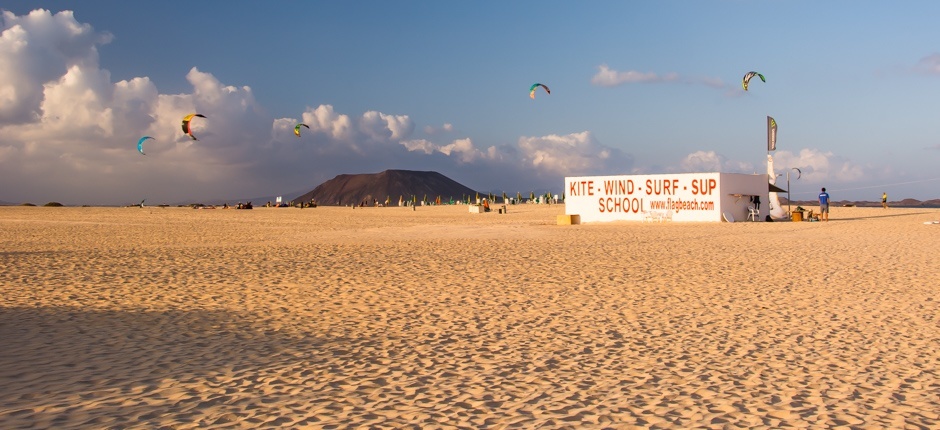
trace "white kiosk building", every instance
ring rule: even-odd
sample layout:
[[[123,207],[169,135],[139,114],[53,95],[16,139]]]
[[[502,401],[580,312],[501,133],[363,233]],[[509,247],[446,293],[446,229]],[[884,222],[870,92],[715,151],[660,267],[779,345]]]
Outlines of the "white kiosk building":
[[[597,222],[626,220],[645,221],[660,221],[664,220],[708,222],[761,221],[770,214],[770,203],[768,196],[771,187],[766,174],[698,173],[679,174],[565,177],[565,215],[578,215],[581,222]]]

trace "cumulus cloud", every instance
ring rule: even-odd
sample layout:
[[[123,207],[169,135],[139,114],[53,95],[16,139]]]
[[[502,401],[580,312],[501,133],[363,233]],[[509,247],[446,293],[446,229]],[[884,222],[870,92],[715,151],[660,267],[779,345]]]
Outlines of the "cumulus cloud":
[[[569,175],[623,173],[632,168],[633,159],[625,156],[617,149],[600,144],[589,131],[563,135],[550,135],[538,137],[523,137],[518,140],[518,147],[523,164],[542,172],[551,173],[562,176]]]
[[[312,110],[308,110],[302,114],[303,122],[309,126],[312,132],[324,134],[331,139],[339,141],[348,141],[352,136],[352,122],[348,116],[335,113],[332,105],[321,105]]]
[[[479,158],[486,158],[486,154],[477,149],[469,138],[465,138],[463,139],[458,139],[449,144],[444,146],[439,149],[440,152],[446,155],[455,155],[461,162],[466,163],[472,162]]]
[[[406,115],[390,115],[375,111],[370,111],[363,114],[360,123],[360,130],[367,136],[373,140],[382,142],[391,141],[397,141],[409,137],[414,129],[414,125],[410,118]]]
[[[801,180],[811,183],[846,183],[860,180],[870,173],[863,167],[835,154],[814,149],[805,148],[796,153],[788,151],[776,151],[774,155],[774,166],[777,173],[782,173],[792,168],[799,168],[802,173]],[[685,156],[675,168],[668,169],[677,172],[711,172],[744,173],[749,174],[757,172],[762,173],[766,171],[766,166],[758,166],[751,162],[731,159],[713,151],[696,151]]]
[[[164,189],[191,190],[209,190],[237,177],[237,168],[256,153],[255,143],[261,130],[271,128],[271,122],[260,115],[250,88],[223,85],[212,75],[193,68],[185,77],[194,88],[190,94],[161,95],[149,78],[141,77],[112,82],[110,72],[99,67],[97,46],[111,41],[111,34],[95,31],[90,25],[78,23],[70,11],[53,13],[37,9],[24,17],[3,12],[3,31],[0,37],[0,122],[3,138],[0,142],[0,181],[22,185],[4,192],[27,199],[32,194],[43,194],[60,201],[91,200],[98,203],[126,202],[144,192],[153,193],[153,184],[168,184]],[[208,119],[194,123],[194,132],[202,139],[196,144],[181,133],[180,120],[185,114],[200,111],[211,112]],[[136,152],[134,144],[143,135],[152,135],[145,158]]]
[[[97,47],[112,40],[110,35],[77,22],[71,12],[52,13],[40,10],[21,17],[4,12],[0,42],[0,183],[21,185],[3,188],[3,200],[29,201],[40,195],[40,201],[119,204],[140,201],[173,203],[202,198],[250,197],[303,190],[341,173],[360,173],[394,168],[433,169],[482,189],[508,183],[537,190],[541,184],[557,184],[563,175],[625,173],[630,170],[633,160],[616,149],[600,144],[589,132],[519,138],[517,142],[480,147],[469,136],[437,144],[432,137],[455,130],[453,124],[423,127],[428,139],[412,139],[416,124],[409,115],[370,111],[352,115],[335,111],[331,104],[319,104],[300,113],[299,118],[270,118],[259,104],[251,87],[225,84],[210,72],[192,67],[184,77],[191,89],[177,94],[162,94],[148,76],[112,82],[110,71],[100,68]],[[191,123],[197,142],[182,133],[179,121],[189,113],[205,114]],[[136,141],[143,135],[151,136],[145,156],[136,152]],[[298,121],[308,125],[299,138],[291,132]]]
[[[497,163],[512,162],[515,169],[542,176],[556,176],[560,178],[567,175],[597,174],[614,172],[623,173],[632,168],[633,160],[629,157],[624,155],[617,149],[605,146],[596,141],[589,131],[564,135],[550,135],[534,137],[520,137],[515,146],[491,146],[480,150],[470,138],[457,139],[446,145],[439,145],[425,139],[411,140],[399,142],[409,151],[430,154],[439,153],[452,158],[462,164],[483,161]]]
[[[865,169],[843,157],[816,149],[805,148],[796,153],[785,151],[777,151],[774,156],[774,164],[776,169],[781,172],[787,169],[794,168],[800,169],[802,173],[801,179],[812,183],[837,182],[851,182],[863,179],[866,175]]]
[[[737,160],[730,160],[714,151],[697,151],[688,155],[679,163],[679,171],[686,172],[715,172],[738,173],[754,173],[755,169],[753,164],[749,162]]]
[[[499,158],[499,152],[495,147],[491,147],[484,150],[479,150],[469,138],[457,139],[446,145],[437,145],[430,141],[423,139],[403,141],[399,143],[409,151],[414,152],[420,152],[427,154],[440,153],[451,157],[459,163],[470,163],[479,160],[495,160]]]
[[[690,172],[716,172],[722,170],[722,160],[723,158],[713,151],[698,151],[688,155],[681,161],[680,165],[683,170]]]
[[[325,104],[314,108],[309,108],[301,115],[303,123],[308,125],[309,130],[302,130],[302,135],[310,136],[316,143],[316,151],[321,154],[355,153],[361,156],[376,155],[376,150],[393,147],[411,135],[415,127],[413,120],[407,115],[396,115],[373,111],[365,112],[355,120],[347,114],[336,113],[332,105]],[[279,140],[286,140],[286,130],[290,130],[290,137],[295,137],[292,130],[297,121],[288,118],[275,120],[275,134]]]
[[[432,142],[425,139],[414,140],[404,141],[400,142],[408,151],[421,152],[428,155],[432,154],[436,151],[438,151],[440,147]]]
[[[80,70],[95,70],[98,66],[97,46],[108,43],[113,39],[109,33],[97,32],[89,25],[77,23],[71,11],[64,11],[53,15],[50,11],[39,9],[24,16],[18,16],[3,10],[0,28],[0,81],[0,125],[36,122],[43,116],[42,105],[45,84],[58,80],[68,71],[76,67]]]

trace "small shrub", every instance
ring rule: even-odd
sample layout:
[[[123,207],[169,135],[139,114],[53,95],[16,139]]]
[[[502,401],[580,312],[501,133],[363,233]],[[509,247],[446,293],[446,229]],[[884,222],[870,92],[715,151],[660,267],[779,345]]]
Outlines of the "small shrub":
[[[49,202],[44,205],[46,207],[60,207],[64,206],[64,205],[58,202]]]

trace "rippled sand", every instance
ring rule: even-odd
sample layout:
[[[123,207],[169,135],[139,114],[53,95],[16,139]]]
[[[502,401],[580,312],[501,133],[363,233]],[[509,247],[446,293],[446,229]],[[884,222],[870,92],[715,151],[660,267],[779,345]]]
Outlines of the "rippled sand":
[[[835,207],[829,223],[617,223],[556,226],[564,206],[511,206],[508,214],[468,214],[466,207],[274,209],[92,208],[0,207],[0,428],[143,427],[444,428],[774,428],[783,427],[934,428],[940,426],[940,232],[940,210]]]

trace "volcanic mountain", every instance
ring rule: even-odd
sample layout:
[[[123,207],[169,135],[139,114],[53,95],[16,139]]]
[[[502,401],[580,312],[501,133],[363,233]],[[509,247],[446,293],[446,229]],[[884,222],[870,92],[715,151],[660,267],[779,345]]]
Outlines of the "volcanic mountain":
[[[400,198],[410,201],[414,195],[420,201],[426,199],[433,202],[439,195],[442,201],[459,200],[468,195],[475,195],[477,192],[437,172],[400,170],[387,170],[376,174],[341,174],[321,184],[312,190],[293,200],[297,202],[308,202],[312,199],[322,205],[354,205],[363,202],[371,206],[374,200],[382,204],[388,199],[396,206]]]

